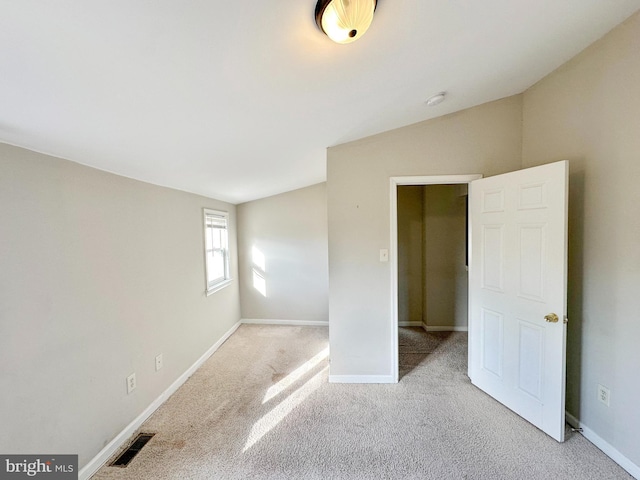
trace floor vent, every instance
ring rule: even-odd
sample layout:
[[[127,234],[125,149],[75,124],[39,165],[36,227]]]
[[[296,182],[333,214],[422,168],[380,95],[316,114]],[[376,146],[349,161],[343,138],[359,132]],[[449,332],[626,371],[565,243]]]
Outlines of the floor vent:
[[[112,466],[119,467],[123,468],[128,466],[131,461],[142,449],[155,434],[146,434],[142,433],[144,434],[139,434],[127,450],[126,450],[110,465]]]

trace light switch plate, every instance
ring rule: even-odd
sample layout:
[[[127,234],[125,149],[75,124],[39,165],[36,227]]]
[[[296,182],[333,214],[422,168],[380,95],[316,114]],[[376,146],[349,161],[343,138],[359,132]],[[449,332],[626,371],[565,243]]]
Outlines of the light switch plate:
[[[158,371],[163,368],[163,356],[164,355],[160,354],[155,357],[155,370]]]
[[[380,249],[379,258],[380,262],[388,262],[389,257],[388,250],[389,249]]]

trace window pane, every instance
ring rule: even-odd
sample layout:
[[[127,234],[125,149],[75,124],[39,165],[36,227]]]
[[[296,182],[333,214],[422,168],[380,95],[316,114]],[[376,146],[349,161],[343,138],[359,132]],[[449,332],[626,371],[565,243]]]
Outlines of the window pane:
[[[227,225],[228,217],[225,212],[220,212],[205,209],[204,221],[205,233],[205,247],[207,290],[213,290],[217,285],[222,283],[229,279],[229,269],[228,236]]]
[[[212,239],[213,245],[212,243],[213,248],[222,248],[223,246],[222,240],[223,232],[226,233],[226,228],[225,230],[219,229],[211,229],[212,231]]]
[[[212,253],[210,262],[209,267],[209,282],[220,280],[225,278],[225,263],[224,261],[225,257],[222,251],[218,250],[214,250]]]

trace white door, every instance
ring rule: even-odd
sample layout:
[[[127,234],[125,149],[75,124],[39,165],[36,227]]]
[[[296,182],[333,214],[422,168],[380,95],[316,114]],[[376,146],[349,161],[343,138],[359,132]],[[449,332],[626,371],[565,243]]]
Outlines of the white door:
[[[560,442],[564,441],[565,405],[565,377],[567,242],[568,161],[555,163],[473,181],[469,191],[471,238],[469,293],[469,373],[472,383]]]

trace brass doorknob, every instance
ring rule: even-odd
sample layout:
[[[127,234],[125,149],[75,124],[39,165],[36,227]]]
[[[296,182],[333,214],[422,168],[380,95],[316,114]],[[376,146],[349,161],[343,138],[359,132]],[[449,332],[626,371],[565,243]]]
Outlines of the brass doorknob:
[[[559,321],[559,317],[554,313],[549,313],[551,314],[548,314],[544,317],[546,321],[547,322],[552,323],[556,323]]]

